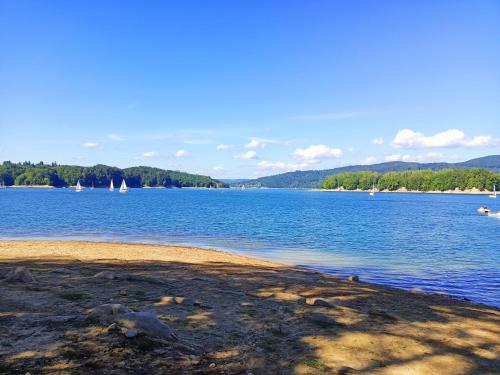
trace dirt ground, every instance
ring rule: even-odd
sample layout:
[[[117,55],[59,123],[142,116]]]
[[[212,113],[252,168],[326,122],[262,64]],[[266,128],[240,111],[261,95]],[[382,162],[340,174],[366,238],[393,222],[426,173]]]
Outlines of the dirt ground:
[[[179,247],[125,244],[43,241],[0,241],[0,374],[333,374],[500,374],[500,311],[494,308],[457,300],[444,296],[415,293],[363,283],[216,251]],[[152,311],[177,334],[178,340],[157,340],[144,335],[128,338],[121,332],[85,318],[89,309],[105,303],[120,303],[135,311]],[[8,272],[19,266],[25,266],[35,278],[35,282],[12,281],[5,278]],[[106,269],[127,276],[108,280],[93,276]]]

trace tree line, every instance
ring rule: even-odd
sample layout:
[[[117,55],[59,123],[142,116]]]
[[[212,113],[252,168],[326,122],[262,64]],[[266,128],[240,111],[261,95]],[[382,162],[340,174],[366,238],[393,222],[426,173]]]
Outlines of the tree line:
[[[110,185],[111,179],[117,187],[124,178],[128,186],[134,188],[147,186],[152,187],[225,187],[227,186],[219,181],[206,176],[142,166],[122,169],[101,164],[90,167],[75,166],[71,165],[46,164],[42,162],[35,164],[30,162],[16,163],[5,161],[0,166],[0,182],[7,186],[18,185],[47,185],[58,187],[75,186],[78,180],[83,186],[106,187]]]
[[[393,191],[403,188],[414,191],[442,191],[459,189],[463,190],[476,188],[482,190],[492,190],[495,185],[497,191],[500,190],[500,174],[494,173],[486,169],[476,168],[468,169],[445,169],[437,171],[427,170],[422,170],[380,173],[369,171],[361,171],[341,173],[333,175],[327,176],[320,187],[326,189],[333,189],[342,188],[348,190],[370,190],[375,183],[376,189]]]

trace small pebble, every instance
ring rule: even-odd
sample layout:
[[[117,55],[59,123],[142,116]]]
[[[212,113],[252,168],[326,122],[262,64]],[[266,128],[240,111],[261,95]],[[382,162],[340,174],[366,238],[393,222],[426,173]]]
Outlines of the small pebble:
[[[216,366],[216,364],[215,363],[211,363],[209,366],[209,368],[215,368]]]

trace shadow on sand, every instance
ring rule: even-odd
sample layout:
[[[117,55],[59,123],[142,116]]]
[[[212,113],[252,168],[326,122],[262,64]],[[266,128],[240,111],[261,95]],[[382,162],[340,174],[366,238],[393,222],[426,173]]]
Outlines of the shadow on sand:
[[[298,269],[243,266],[227,263],[131,262],[111,260],[84,262],[63,258],[24,261],[4,260],[0,263],[0,273],[18,266],[27,266],[39,282],[33,284],[15,283],[0,279],[0,373],[87,374],[331,374],[339,373],[398,374],[491,374],[500,372],[500,312],[493,308],[453,300],[445,296],[425,295],[359,283]],[[129,339],[119,332],[109,332],[106,327],[81,319],[88,309],[104,303],[121,303],[134,310],[151,310],[178,333],[179,341],[162,343],[141,336]],[[128,279],[112,280],[96,279],[93,275],[105,269],[133,275]],[[173,296],[185,297],[176,302],[166,298]]]

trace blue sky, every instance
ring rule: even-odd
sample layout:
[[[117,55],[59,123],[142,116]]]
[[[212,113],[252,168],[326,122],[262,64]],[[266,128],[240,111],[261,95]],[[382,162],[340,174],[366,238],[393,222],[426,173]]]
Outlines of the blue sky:
[[[3,0],[0,4],[0,160],[56,162],[85,165],[101,163],[119,166],[148,165],[211,175],[220,178],[253,177],[300,169],[322,169],[349,164],[382,162],[387,160],[452,161],[500,153],[500,2],[496,1],[193,1],[41,1]]]

